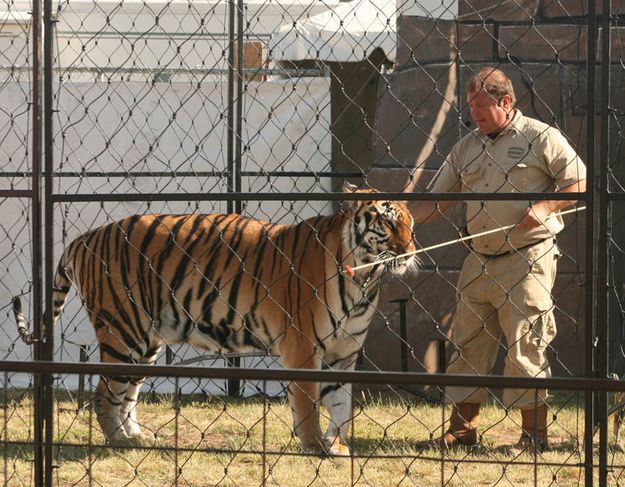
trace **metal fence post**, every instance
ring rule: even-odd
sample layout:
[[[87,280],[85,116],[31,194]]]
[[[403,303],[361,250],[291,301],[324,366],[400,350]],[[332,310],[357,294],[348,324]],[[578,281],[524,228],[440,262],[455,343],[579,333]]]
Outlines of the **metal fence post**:
[[[240,381],[237,379],[227,379],[227,395],[230,397],[239,397],[241,392]],[[227,367],[234,367],[236,368],[240,367],[240,357],[226,357],[226,363]]]
[[[587,216],[586,235],[586,274],[585,279],[586,289],[585,312],[587,319],[585,338],[585,377],[589,379],[595,377],[595,352],[592,345],[594,341],[597,323],[595,318],[594,293],[595,288],[594,273],[594,247],[595,241],[593,212],[594,214],[594,189],[595,159],[594,152],[595,144],[590,142],[595,140],[595,63],[598,33],[595,0],[588,0],[588,33],[587,46],[588,58],[593,60],[586,63],[586,76],[588,81],[586,89],[587,119],[587,137],[588,141],[586,158],[590,176],[587,181]],[[586,487],[593,487],[593,465],[594,461],[593,440],[593,433],[595,420],[594,401],[596,394],[588,391],[584,396],[585,413],[584,430],[584,481]]]
[[[228,87],[228,145],[227,149],[228,155],[228,192],[241,192],[241,145],[242,123],[242,99],[243,95],[242,76],[243,41],[243,0],[229,0],[229,43],[228,56],[229,60]],[[231,397],[238,397],[240,393],[240,382],[236,379],[228,379],[227,384],[227,395]],[[233,204],[228,202],[228,212],[241,213],[242,209],[241,201],[237,199]],[[240,357],[226,358],[227,367],[240,367]],[[236,104],[234,100],[235,90],[236,83]],[[235,56],[235,46],[237,50]]]
[[[595,168],[595,174],[597,185],[594,192],[595,202],[598,206],[596,228],[597,249],[595,274],[596,312],[596,331],[597,341],[596,368],[597,378],[608,378],[609,343],[608,282],[608,261],[609,243],[607,221],[607,217],[609,209],[608,194],[609,189],[610,143],[610,120],[611,116],[610,99],[611,39],[611,0],[603,0],[602,4],[601,41],[601,107],[600,155]],[[595,419],[599,426],[599,486],[608,486],[608,415],[607,392],[601,391],[597,393],[597,410]]]
[[[400,320],[399,324],[400,344],[400,369],[403,373],[408,371],[408,355],[407,332],[406,304],[409,298],[401,298],[399,299],[391,300],[390,303],[399,303],[399,316]]]
[[[42,116],[43,112],[41,84],[43,80],[43,72],[41,59],[42,49],[42,17],[41,0],[35,0],[32,4],[32,70],[32,98],[31,102],[32,114],[32,173],[31,188],[33,255],[32,268],[33,326],[34,336],[39,339],[43,338],[44,330],[42,320],[42,304],[43,300],[42,283],[42,238],[41,234],[42,222],[41,206],[42,186],[42,155],[43,151]],[[46,451],[44,447],[44,432],[48,417],[45,407],[46,375],[41,373],[35,373],[33,379],[34,435],[34,481],[37,486],[45,486],[45,467]],[[34,360],[41,360],[45,357],[44,344],[39,340],[33,345]]]
[[[53,88],[54,38],[55,20],[52,13],[52,0],[44,0],[44,10],[43,14],[44,36],[43,42],[44,54],[43,72],[44,76],[44,110],[43,131],[45,173],[44,178],[44,254],[45,300],[47,310],[44,317],[45,333],[45,351],[44,360],[53,361],[55,344],[54,337],[52,309],[53,297],[53,282],[55,269],[54,254],[54,213],[53,190],[54,159],[53,142],[53,125],[54,99]],[[54,376],[50,374],[45,374],[45,412],[46,416],[45,433],[45,487],[53,487],[53,472],[55,468],[53,443],[54,439]]]
[[[437,340],[438,350],[437,348],[438,354],[438,373],[446,373],[446,366],[447,362],[446,357],[446,344],[447,340],[441,339]]]

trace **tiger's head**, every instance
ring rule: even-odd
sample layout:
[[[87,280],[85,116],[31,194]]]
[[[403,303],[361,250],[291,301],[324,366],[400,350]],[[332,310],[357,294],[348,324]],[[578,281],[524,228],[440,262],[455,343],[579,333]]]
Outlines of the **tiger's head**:
[[[410,270],[416,269],[419,260],[413,255],[394,258],[415,251],[416,247],[413,236],[413,217],[404,202],[372,199],[351,201],[346,205],[346,209],[351,219],[351,225],[346,230],[349,234],[350,248],[355,259],[357,265],[383,261],[383,267],[396,274],[401,275]],[[358,189],[355,185],[345,182],[343,186],[343,192],[378,193],[373,189]]]

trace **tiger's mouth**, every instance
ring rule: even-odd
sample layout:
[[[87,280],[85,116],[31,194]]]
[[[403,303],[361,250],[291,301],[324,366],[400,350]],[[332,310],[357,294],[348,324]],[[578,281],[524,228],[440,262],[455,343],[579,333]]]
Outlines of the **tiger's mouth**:
[[[396,253],[391,251],[384,251],[378,255],[378,260],[383,260],[384,267],[392,273],[398,275],[402,275],[409,271],[417,269],[419,262],[417,257],[413,255],[398,257]]]
[[[418,259],[414,256],[407,257],[402,257],[394,259],[388,262],[387,268],[394,274],[402,275],[410,271],[415,271],[418,267]]]

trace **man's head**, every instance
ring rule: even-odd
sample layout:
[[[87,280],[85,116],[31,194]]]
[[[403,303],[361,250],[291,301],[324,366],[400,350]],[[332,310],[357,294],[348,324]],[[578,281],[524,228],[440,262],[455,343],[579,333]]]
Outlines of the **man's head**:
[[[499,132],[509,124],[513,116],[516,99],[512,82],[501,70],[491,67],[485,67],[471,77],[467,91],[467,101],[472,119],[476,124],[480,132],[486,134],[495,134]]]

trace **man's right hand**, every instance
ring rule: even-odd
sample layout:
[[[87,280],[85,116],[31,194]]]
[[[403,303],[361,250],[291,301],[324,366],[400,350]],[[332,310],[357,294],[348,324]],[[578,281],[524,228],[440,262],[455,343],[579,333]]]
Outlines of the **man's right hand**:
[[[452,203],[451,201],[418,200],[420,201],[411,201],[407,203],[407,205],[412,214],[415,224],[427,223],[439,219]]]

